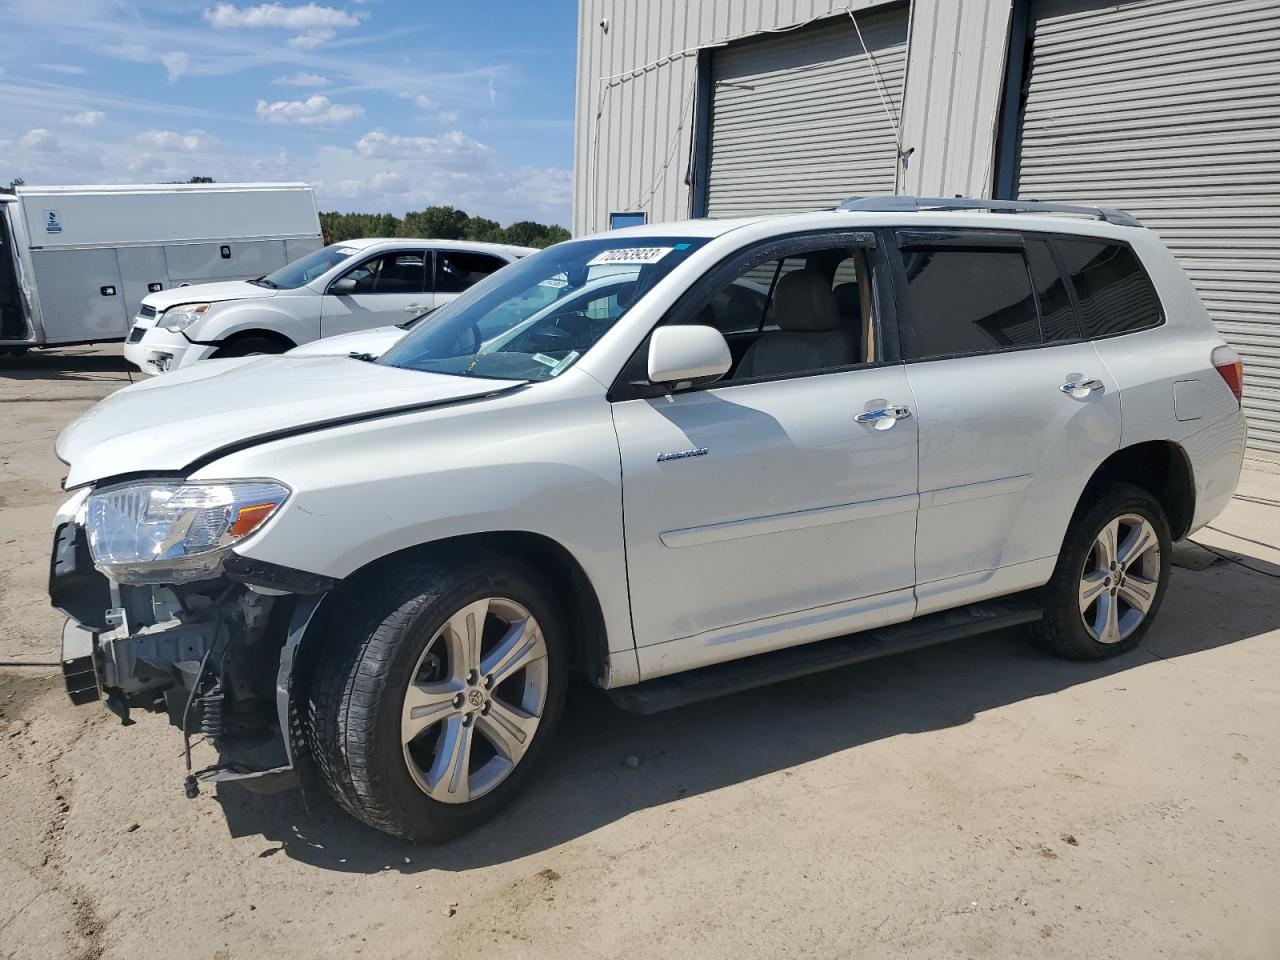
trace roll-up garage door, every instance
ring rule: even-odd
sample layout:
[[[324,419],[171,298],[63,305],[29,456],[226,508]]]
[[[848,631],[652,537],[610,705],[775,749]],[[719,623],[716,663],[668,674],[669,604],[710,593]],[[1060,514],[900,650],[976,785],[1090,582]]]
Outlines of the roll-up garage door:
[[[1245,406],[1253,449],[1280,452],[1280,69],[1280,5],[1273,0],[1141,0],[1101,3],[1096,0],[1035,0],[1031,8],[1033,41],[1021,130],[1017,189],[1021,198],[1090,200],[1127,209],[1160,234],[1188,272],[1223,336],[1245,357]]]
[[[831,23],[766,37],[712,52],[712,106],[708,184],[708,214],[713,217],[784,213],[829,208],[850,195],[893,193],[897,146],[881,93],[896,117],[901,105],[906,62],[907,14],[905,8],[874,15],[860,13],[858,22],[870,56],[864,53],[856,29],[847,16]]]

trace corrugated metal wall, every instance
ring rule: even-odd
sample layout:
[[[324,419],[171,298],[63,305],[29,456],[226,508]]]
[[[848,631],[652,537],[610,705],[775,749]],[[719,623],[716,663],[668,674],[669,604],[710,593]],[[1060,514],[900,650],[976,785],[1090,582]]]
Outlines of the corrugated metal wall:
[[[1280,70],[1280,5],[1273,0],[1133,0],[1123,3],[1088,0],[1037,0],[1032,7],[1033,50],[1022,125],[1017,188],[1022,197],[1092,201],[1130,210],[1162,236],[1188,272],[1221,332],[1246,358],[1245,407],[1253,448],[1280,452]]]
[[[885,13],[862,12],[857,29],[848,17],[712,52],[712,97],[708,189],[708,216],[721,217],[794,212],[831,207],[852,194],[893,193],[898,149],[893,118],[900,113],[906,62],[907,10],[896,8]]]
[[[887,4],[869,0],[580,0],[574,168],[573,232],[578,234],[605,229],[610,211],[644,210],[652,221],[689,216],[691,195],[685,181],[691,157],[698,48],[787,28],[818,19]],[[992,129],[1003,75],[1003,46],[1010,0],[965,0],[962,19],[959,0],[914,0],[913,31],[923,58],[918,68],[909,63],[902,114],[905,146],[917,147],[906,174],[906,188],[922,192],[986,194],[991,190]]]
[[[924,196],[992,196],[994,172],[994,145],[1002,92],[1012,0],[964,0],[915,0],[902,130],[903,148],[913,148],[899,192]]]

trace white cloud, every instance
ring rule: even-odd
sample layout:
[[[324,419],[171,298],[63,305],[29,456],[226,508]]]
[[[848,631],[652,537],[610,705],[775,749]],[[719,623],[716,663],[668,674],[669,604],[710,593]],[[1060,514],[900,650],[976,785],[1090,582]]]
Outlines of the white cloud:
[[[105,112],[94,110],[87,110],[85,111],[73,114],[64,117],[65,122],[84,127],[92,127],[101,123],[105,118]]]
[[[175,81],[187,72],[190,62],[189,54],[182,51],[172,51],[161,55],[161,63],[165,68],[170,82]]]
[[[253,28],[272,27],[296,30],[357,26],[364,17],[363,13],[352,14],[344,9],[320,6],[313,2],[291,7],[276,3],[268,3],[240,8],[233,4],[224,2],[204,11],[204,19],[217,28]]]
[[[317,88],[329,85],[330,81],[328,77],[314,73],[300,72],[295,74],[278,77],[271,82],[276,85]]]
[[[88,70],[78,65],[57,63],[38,63],[34,65],[40,69],[49,72],[72,76],[79,76],[88,74]]]
[[[189,152],[205,151],[218,144],[218,140],[203,130],[191,130],[181,133],[171,130],[155,129],[142,132],[134,139],[139,145],[165,151]]]
[[[357,27],[367,14],[350,12],[345,9],[318,5],[314,2],[295,6],[272,3],[241,7],[225,2],[204,11],[204,20],[218,29],[251,28],[275,28],[296,31],[297,35],[290,39],[289,45],[300,48],[312,48],[331,40],[339,29]]]
[[[375,130],[358,138],[350,148],[323,146],[311,158],[310,182],[315,186],[321,204],[340,202],[349,209],[390,210],[397,213],[436,204],[447,204],[506,223],[523,218],[559,224],[567,222],[570,203],[570,171],[560,168],[510,167],[486,144],[456,130],[434,137],[410,136]]]
[[[442,123],[451,125],[455,124],[462,118],[463,114],[460,110],[454,109],[444,110],[437,101],[424,94],[415,95],[411,92],[406,91],[399,94],[401,98],[412,102],[415,106],[431,115]]]
[[[304,100],[289,100],[270,102],[263,100],[257,100],[256,113],[260,118],[273,123],[293,123],[306,125],[339,124],[364,114],[364,108],[357,104],[334,104],[324,95],[314,95]]]
[[[370,183],[374,191],[389,194],[402,194],[407,192],[410,188],[409,180],[403,175],[396,172],[385,171],[375,175]]]
[[[362,156],[374,158],[379,157],[394,157],[410,159],[430,158],[437,161],[459,161],[464,164],[471,164],[481,160],[488,162],[492,155],[490,148],[458,131],[453,131],[434,137],[388,135],[380,131],[371,131],[356,141],[356,149]]]
[[[311,49],[319,46],[332,39],[336,35],[336,31],[328,28],[317,28],[294,36],[288,42],[291,47],[302,49]]]
[[[60,149],[59,140],[45,128],[32,128],[18,139],[19,147],[33,152],[46,153],[55,152]]]

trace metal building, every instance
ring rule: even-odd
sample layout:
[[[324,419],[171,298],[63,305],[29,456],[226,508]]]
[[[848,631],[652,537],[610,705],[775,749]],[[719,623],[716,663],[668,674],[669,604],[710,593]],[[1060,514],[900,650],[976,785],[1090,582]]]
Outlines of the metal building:
[[[1223,334],[1246,358],[1245,402],[1253,451],[1280,455],[1280,3],[1269,0],[914,0],[910,3],[842,0],[580,0],[573,227],[580,234],[638,221],[814,210],[854,194],[900,193],[1070,200],[1124,207],[1160,233],[1185,266]]]

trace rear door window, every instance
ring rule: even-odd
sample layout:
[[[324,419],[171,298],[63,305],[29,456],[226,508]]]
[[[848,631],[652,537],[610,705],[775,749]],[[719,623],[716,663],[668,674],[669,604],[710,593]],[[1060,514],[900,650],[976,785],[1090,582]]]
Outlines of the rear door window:
[[[1085,337],[1098,338],[1131,332],[1159,325],[1163,316],[1158,297],[1150,280],[1134,252],[1126,245],[1091,239],[1056,237],[1053,242],[1064,271],[1068,274],[1080,307],[1080,318]]]
[[[919,243],[899,247],[906,281],[907,320],[902,329],[904,357],[911,360],[1034,346],[1042,344],[1035,298],[1021,245],[981,247],[947,243],[933,244]]]
[[[435,293],[459,293],[464,291],[497,270],[506,265],[506,261],[492,255],[463,251],[453,251],[443,250],[436,253]]]

